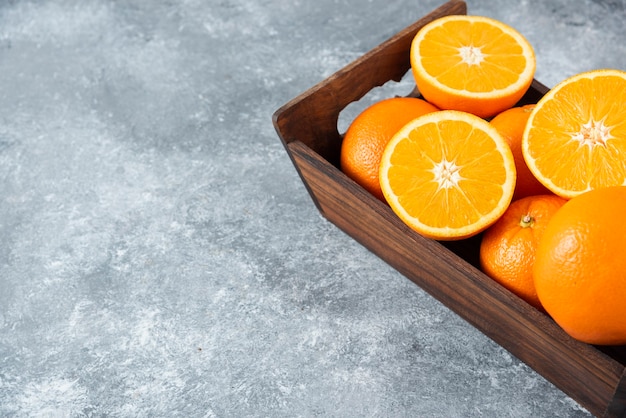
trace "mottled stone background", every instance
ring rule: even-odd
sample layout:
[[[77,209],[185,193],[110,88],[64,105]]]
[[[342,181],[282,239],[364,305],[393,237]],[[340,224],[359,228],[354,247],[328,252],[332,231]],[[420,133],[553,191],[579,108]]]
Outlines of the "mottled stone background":
[[[146,417],[586,417],[588,413],[556,388],[318,215],[271,125],[271,114],[280,106],[439,5],[442,1],[364,0],[4,0],[0,5],[0,417]],[[576,72],[602,67],[626,69],[625,6],[624,1],[474,1],[468,1],[469,12],[499,18],[520,30],[535,46],[538,61],[536,78],[549,86]],[[412,87],[409,79],[399,89]]]

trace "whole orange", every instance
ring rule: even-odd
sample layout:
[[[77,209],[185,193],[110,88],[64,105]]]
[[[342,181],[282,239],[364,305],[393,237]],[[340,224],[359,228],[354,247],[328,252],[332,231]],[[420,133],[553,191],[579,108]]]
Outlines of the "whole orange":
[[[626,223],[623,216],[626,205],[626,186],[612,186],[583,193],[569,200],[550,220],[540,241],[533,270],[534,282],[540,301],[547,312],[571,337],[587,343],[601,345],[626,345]]]
[[[341,170],[349,177],[359,184],[372,194],[381,200],[385,201],[379,182],[379,165],[385,147],[394,134],[408,122],[427,113],[438,111],[436,107],[422,99],[410,97],[394,97],[379,101],[368,107],[357,116],[351,123],[344,136],[341,148],[340,159]]]
[[[537,247],[549,220],[566,201],[554,194],[545,195],[529,196],[512,202],[504,213],[483,235],[480,247],[480,259],[481,269],[490,277],[535,307],[541,310],[541,303],[537,295],[533,279],[532,270],[535,260]]]
[[[539,182],[531,172],[526,163],[523,157],[521,144],[524,131],[531,112],[534,108],[535,104],[529,104],[508,109],[495,116],[490,122],[506,140],[510,147],[514,157],[517,174],[517,180],[513,200],[519,199],[528,196],[552,193]]]

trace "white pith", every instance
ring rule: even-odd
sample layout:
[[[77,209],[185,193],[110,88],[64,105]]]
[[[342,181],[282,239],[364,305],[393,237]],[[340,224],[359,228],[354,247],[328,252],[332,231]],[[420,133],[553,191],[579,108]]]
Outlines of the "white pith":
[[[478,65],[484,61],[485,57],[480,47],[470,46],[463,46],[459,48],[459,55],[461,56],[462,62],[468,65]]]
[[[572,139],[577,142],[582,146],[594,147],[595,146],[605,146],[607,142],[611,137],[610,132],[610,128],[604,125],[603,121],[596,121],[591,118],[588,122],[582,125],[580,131],[572,135]]]
[[[432,170],[439,189],[448,189],[457,186],[461,178],[459,171],[460,171],[461,167],[457,165],[453,162],[449,162],[444,158],[443,160],[435,165]]]

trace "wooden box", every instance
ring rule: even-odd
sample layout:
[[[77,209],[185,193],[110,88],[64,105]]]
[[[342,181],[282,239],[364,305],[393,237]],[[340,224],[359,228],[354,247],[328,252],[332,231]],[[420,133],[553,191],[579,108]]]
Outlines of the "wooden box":
[[[409,52],[411,41],[418,30],[428,22],[445,15],[467,13],[465,1],[452,0],[448,2],[281,107],[273,115],[274,126],[313,201],[322,215],[438,300],[536,371],[596,416],[616,417],[626,415],[626,346],[612,347],[598,347],[578,342],[570,337],[550,318],[500,286],[480,271],[477,262],[479,237],[448,243],[427,239],[409,229],[388,206],[371,195],[341,172],[338,163],[342,136],[338,131],[339,113],[351,103],[359,100],[371,90],[391,80],[400,81],[410,69]],[[536,80],[520,103],[535,103],[548,89]]]

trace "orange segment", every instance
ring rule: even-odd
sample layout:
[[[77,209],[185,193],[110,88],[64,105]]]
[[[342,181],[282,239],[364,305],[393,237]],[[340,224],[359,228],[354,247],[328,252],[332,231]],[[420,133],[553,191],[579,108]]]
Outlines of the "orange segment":
[[[534,52],[530,44],[518,31],[499,21],[479,16],[458,15],[440,18],[423,27],[414,38],[410,51],[412,71],[419,91],[427,100],[442,109],[450,109],[466,111],[482,117],[489,117],[515,105],[531,85],[534,75],[536,64]]]
[[[385,148],[380,165],[380,176],[381,188],[387,201],[396,214],[410,227],[425,236],[441,240],[451,240],[469,237],[485,229],[504,213],[512,198],[516,177],[513,156],[509,147],[494,127],[484,120],[474,115],[464,112],[447,110],[431,113],[413,120],[396,133]]]
[[[587,191],[608,186],[626,185],[626,72],[615,70],[596,70],[576,75],[565,80],[552,89],[538,102],[529,118],[522,141],[522,152],[527,165],[536,178],[554,193],[566,198],[571,198]]]

